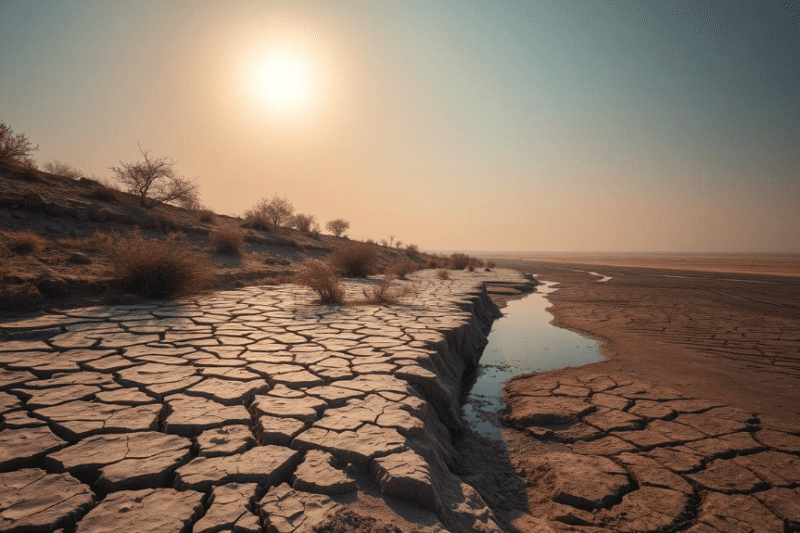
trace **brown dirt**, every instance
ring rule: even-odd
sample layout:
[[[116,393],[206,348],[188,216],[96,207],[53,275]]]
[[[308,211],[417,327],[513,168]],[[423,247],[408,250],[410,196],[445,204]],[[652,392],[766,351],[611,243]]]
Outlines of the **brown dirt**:
[[[613,435],[646,443],[650,424],[599,431],[595,419],[613,426],[607,418],[612,413],[625,422],[637,400],[630,400],[618,413],[602,408],[599,414],[572,413],[573,421],[505,431],[510,462],[526,487],[529,513],[552,520],[547,525],[561,531],[607,531],[606,527],[640,530],[662,527],[683,529],[722,515],[727,520],[747,520],[736,509],[752,504],[790,530],[797,525],[797,504],[783,510],[772,504],[768,512],[753,498],[771,502],[772,480],[755,485],[716,492],[708,479],[733,468],[730,458],[740,461],[772,457],[770,445],[735,447],[749,435],[781,435],[795,444],[800,429],[800,256],[699,256],[694,263],[689,256],[592,256],[596,261],[579,262],[571,255],[540,260],[496,259],[499,265],[538,274],[537,279],[557,282],[559,290],[548,296],[555,324],[599,341],[604,362],[533,375],[512,381],[506,389],[512,404],[508,421],[537,416],[543,406],[569,413],[573,395],[580,397],[594,380],[613,382],[608,391],[596,390],[579,402],[592,403],[596,394],[608,398],[635,382],[644,405],[669,405],[670,390],[694,401],[733,407],[745,422],[721,441],[699,441],[686,445],[701,450],[699,462],[670,489],[688,481],[692,491],[672,502],[674,516],[660,525],[646,525],[649,518],[669,515],[661,506],[657,490],[640,491],[648,485],[625,460],[640,461],[628,453],[620,462],[614,452],[587,452],[604,436]],[[628,470],[628,476],[637,481],[631,489],[621,489],[593,515],[566,505],[550,492],[553,482],[571,483],[555,461],[559,453],[593,457],[608,456]],[[698,415],[676,415],[681,429],[685,417],[705,417],[698,429],[730,422],[728,408],[704,410]],[[653,441],[633,451],[639,457],[668,457],[679,444]],[[522,520],[513,523],[519,531],[548,531],[540,519],[529,523]],[[590,271],[613,278],[604,283]],[[800,451],[792,446],[780,449],[798,455]],[[718,523],[707,531],[724,531]],[[634,490],[629,497],[622,497],[626,490]],[[663,420],[675,420],[674,412]],[[537,413],[525,411],[532,405]]]

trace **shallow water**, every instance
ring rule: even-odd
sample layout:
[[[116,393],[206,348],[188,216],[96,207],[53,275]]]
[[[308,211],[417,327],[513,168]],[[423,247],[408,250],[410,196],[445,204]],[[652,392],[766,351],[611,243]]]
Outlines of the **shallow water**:
[[[545,309],[551,305],[544,296],[554,291],[552,282],[544,282],[537,286],[536,292],[519,300],[510,301],[503,310],[505,316],[495,321],[472,386],[463,407],[465,418],[472,428],[482,435],[501,440],[500,423],[500,413],[504,407],[501,397],[505,381],[518,374],[582,365],[602,360],[596,342],[570,331],[553,326],[549,323],[554,317]]]

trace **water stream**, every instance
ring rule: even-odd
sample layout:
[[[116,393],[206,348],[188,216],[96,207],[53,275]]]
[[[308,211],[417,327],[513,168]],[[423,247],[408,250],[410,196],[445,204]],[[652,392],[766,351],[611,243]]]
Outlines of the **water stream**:
[[[553,292],[554,282],[542,282],[533,293],[521,299],[510,301],[503,310],[504,316],[494,322],[486,347],[481,358],[480,365],[473,377],[475,380],[463,406],[465,418],[472,428],[479,433],[490,438],[501,439],[500,424],[500,414],[504,407],[502,392],[505,381],[519,374],[581,365],[602,360],[597,343],[570,331],[550,325],[553,316],[545,309],[551,305],[544,296]]]

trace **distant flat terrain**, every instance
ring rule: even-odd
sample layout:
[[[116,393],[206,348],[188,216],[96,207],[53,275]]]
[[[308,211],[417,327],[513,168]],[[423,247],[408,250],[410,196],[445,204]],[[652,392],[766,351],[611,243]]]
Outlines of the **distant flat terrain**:
[[[481,254],[482,256],[497,260],[542,263],[562,263],[581,265],[595,265],[649,268],[667,270],[680,270],[700,272],[733,273],[759,275],[770,275],[800,277],[800,254],[626,254],[578,253],[516,253],[514,254]]]
[[[800,426],[800,255],[660,255],[538,254],[495,260],[502,266],[512,266],[537,274],[539,279],[558,282],[559,290],[549,296],[556,324],[601,341],[607,361],[563,372],[612,371],[661,383],[690,394],[724,402],[792,427]],[[607,282],[597,282],[603,277],[611,277]]]

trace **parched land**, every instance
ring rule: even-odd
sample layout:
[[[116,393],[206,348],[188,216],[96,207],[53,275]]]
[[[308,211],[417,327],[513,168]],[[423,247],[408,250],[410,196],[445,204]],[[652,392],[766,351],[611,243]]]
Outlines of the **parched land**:
[[[571,256],[514,265],[538,274],[539,279],[558,282],[559,290],[549,296],[556,324],[600,341],[605,362],[512,379],[506,389],[508,409],[506,434],[511,464],[524,483],[528,510],[537,520],[520,520],[516,524],[522,531],[680,531],[705,532],[752,531],[797,531],[800,526],[800,306],[800,283],[797,257],[777,257],[782,275],[770,275],[775,258],[752,258],[740,265],[735,257],[702,257],[696,270],[672,257],[623,258],[618,256],[582,263]]]

